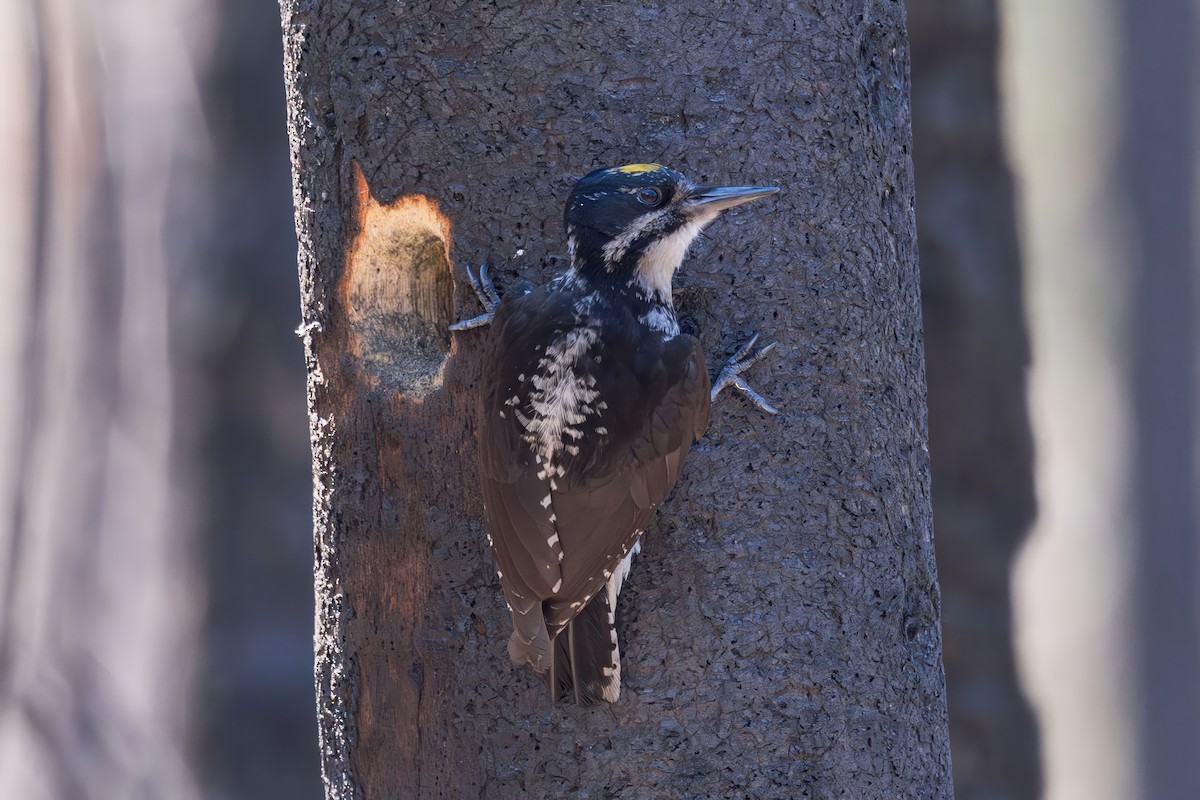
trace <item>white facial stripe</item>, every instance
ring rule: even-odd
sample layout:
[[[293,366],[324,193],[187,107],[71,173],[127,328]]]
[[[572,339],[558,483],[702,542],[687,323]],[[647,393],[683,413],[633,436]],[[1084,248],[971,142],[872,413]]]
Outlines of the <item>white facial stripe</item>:
[[[633,221],[628,229],[604,246],[603,255],[607,264],[614,264],[620,260],[628,249],[639,236],[659,223],[665,215],[665,209],[645,214]]]

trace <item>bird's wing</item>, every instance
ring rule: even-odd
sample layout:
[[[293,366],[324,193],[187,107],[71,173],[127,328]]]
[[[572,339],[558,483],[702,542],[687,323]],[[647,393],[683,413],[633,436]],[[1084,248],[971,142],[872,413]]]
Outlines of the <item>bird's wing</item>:
[[[518,662],[527,660],[538,669],[545,669],[549,645],[541,602],[561,587],[561,553],[551,502],[549,478],[539,467],[527,441],[521,415],[526,413],[533,375],[545,341],[572,319],[569,299],[543,286],[528,295],[504,298],[493,321],[494,349],[485,368],[485,388],[480,425],[480,470],[485,516],[501,586],[513,616],[514,628],[525,650],[511,653]]]
[[[514,617],[514,625],[524,641],[544,635],[536,628],[544,613],[551,638],[597,593],[647,525],[655,509],[677,481],[686,451],[708,426],[710,384],[699,343],[690,336],[646,342],[627,329],[602,336],[577,365],[595,379],[593,409],[580,428],[588,433],[581,438],[563,440],[579,448],[577,453],[559,452],[560,472],[548,469],[528,440],[529,400],[547,344],[577,324],[571,296],[544,286],[528,295],[501,303],[493,325],[496,348],[490,363],[480,428],[480,465],[486,517],[502,586]]]
[[[551,493],[557,531],[565,557],[562,567],[563,584],[550,602],[546,620],[552,635],[569,621],[598,592],[638,540],[659,505],[677,482],[687,450],[703,433],[708,424],[710,383],[699,342],[688,336],[678,336],[658,348],[644,348],[624,360],[615,352],[609,369],[601,369],[599,386],[610,407],[603,414],[610,437],[591,453],[583,451],[577,470],[568,469],[567,480]]]

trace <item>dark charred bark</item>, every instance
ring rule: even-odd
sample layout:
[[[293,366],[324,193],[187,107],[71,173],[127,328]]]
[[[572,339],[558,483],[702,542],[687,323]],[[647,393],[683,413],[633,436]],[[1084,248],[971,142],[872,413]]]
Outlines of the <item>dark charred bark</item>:
[[[950,797],[949,759],[931,523],[908,102],[908,51],[901,3],[871,2],[853,12],[834,2],[720,8],[684,2],[655,8],[472,4],[454,9],[375,2],[282,0],[315,477],[318,699],[327,797]],[[477,309],[451,273],[450,228],[456,263],[488,260],[503,284],[519,275],[538,282],[563,266],[562,204],[573,178],[596,166],[646,160],[665,162],[700,180],[785,186],[772,211],[721,221],[689,259],[679,280],[679,304],[716,364],[754,329],[780,340],[779,357],[756,368],[752,378],[785,412],[772,420],[737,397],[725,397],[652,530],[621,602],[625,695],[614,707],[551,707],[541,682],[507,662],[508,621],[483,542],[474,456],[481,332],[449,337],[444,325]]]

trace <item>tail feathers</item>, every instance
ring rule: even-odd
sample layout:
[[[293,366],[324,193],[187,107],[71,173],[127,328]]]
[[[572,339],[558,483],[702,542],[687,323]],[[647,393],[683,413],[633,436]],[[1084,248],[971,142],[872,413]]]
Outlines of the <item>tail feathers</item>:
[[[549,654],[552,647],[540,605],[523,614],[516,609],[511,610],[514,628],[508,644],[508,651],[511,659],[518,664],[529,663],[537,672],[545,672],[550,662]]]
[[[600,591],[552,642],[553,657],[549,674],[552,699],[556,700],[572,694],[579,705],[591,705],[597,702],[616,702],[620,695],[620,665],[614,614],[608,591]]]

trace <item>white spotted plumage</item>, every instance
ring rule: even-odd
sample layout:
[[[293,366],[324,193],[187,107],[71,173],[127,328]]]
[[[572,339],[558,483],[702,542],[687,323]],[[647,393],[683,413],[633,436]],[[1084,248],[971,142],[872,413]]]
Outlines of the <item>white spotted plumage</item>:
[[[606,585],[608,600],[608,622],[610,626],[610,636],[612,643],[612,662],[602,668],[603,675],[611,680],[602,688],[603,698],[609,702],[615,702],[620,698],[621,678],[620,655],[615,620],[616,603],[623,584],[631,571],[633,557],[641,551],[640,537],[634,544],[627,555],[619,563],[614,572],[605,571]],[[635,535],[640,536],[641,531],[635,531]]]
[[[529,394],[526,414],[518,413],[518,418],[526,432],[523,438],[546,466],[546,473],[552,473],[556,468],[556,460],[569,443],[563,438],[579,439],[583,433],[577,426],[584,421],[587,415],[596,412],[593,404],[599,393],[575,368],[576,363],[587,356],[598,338],[598,332],[595,328],[583,326],[566,332],[546,347],[544,356],[538,361],[538,371],[529,378],[534,387]]]
[[[679,324],[673,310],[668,306],[656,304],[640,318],[641,322],[649,328],[662,334],[668,339],[678,336],[680,332]]]

